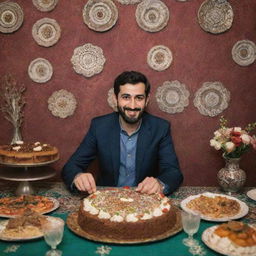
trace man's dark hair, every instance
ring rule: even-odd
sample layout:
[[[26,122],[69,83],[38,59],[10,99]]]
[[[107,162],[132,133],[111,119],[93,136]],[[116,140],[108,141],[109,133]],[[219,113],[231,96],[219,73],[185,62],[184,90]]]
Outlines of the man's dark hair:
[[[145,85],[145,91],[146,97],[147,97],[150,91],[150,84],[146,76],[139,72],[133,71],[126,71],[117,76],[117,77],[114,82],[114,92],[117,98],[119,91],[120,93],[120,86],[124,85],[128,83],[131,84],[144,83]]]

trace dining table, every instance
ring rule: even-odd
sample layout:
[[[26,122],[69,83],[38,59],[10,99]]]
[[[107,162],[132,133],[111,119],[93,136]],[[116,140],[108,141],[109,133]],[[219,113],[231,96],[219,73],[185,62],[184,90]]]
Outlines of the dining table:
[[[218,222],[201,220],[198,232],[194,236],[195,240],[199,243],[191,249],[183,244],[182,240],[188,236],[183,230],[164,239],[155,241],[130,244],[105,243],[100,241],[92,241],[77,235],[65,224],[63,239],[57,248],[62,251],[62,256],[102,256],[106,255],[115,256],[139,256],[143,255],[150,256],[191,256],[189,255],[211,256],[222,255],[216,251],[209,248],[202,240],[202,234],[208,228],[221,223]],[[51,212],[47,213],[47,215],[61,218],[66,222],[68,216],[72,213],[78,211],[81,202],[87,195],[86,193],[76,192],[70,192],[66,187],[62,181],[35,181],[33,185],[35,189],[35,194],[55,198],[59,203],[59,207]],[[0,256],[44,256],[50,248],[45,242],[43,237],[35,239],[14,241],[0,241]],[[181,186],[179,189],[169,196],[173,204],[179,209],[181,201],[192,195],[197,195],[206,192],[225,194],[219,187],[187,186]],[[244,202],[249,208],[248,214],[239,220],[249,224],[256,224],[256,201],[247,196],[247,192],[254,188],[250,187],[244,187],[241,192],[232,193],[232,196]],[[1,180],[0,185],[1,189],[0,193],[0,197],[6,197],[15,196],[14,191],[16,186],[15,182],[11,181]],[[1,217],[0,221],[7,219]]]

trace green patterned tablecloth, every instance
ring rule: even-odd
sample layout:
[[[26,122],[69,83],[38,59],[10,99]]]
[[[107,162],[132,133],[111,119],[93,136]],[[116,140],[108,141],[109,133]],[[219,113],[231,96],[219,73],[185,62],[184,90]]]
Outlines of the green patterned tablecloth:
[[[194,237],[199,241],[199,246],[191,253],[188,248],[182,244],[182,239],[186,237],[186,235],[183,231],[171,237],[164,240],[145,244],[127,245],[107,244],[95,242],[79,237],[69,230],[67,226],[65,228],[63,240],[58,247],[63,252],[62,256],[91,256],[104,255],[117,256],[126,255],[139,256],[143,255],[150,256],[181,256],[200,255],[213,256],[220,255],[206,246],[201,240],[202,232],[207,228],[217,223],[204,221],[202,219],[199,231]],[[61,206],[49,215],[66,219],[69,213],[77,210],[84,195],[82,194],[71,194],[61,182],[33,182],[34,186],[37,190],[37,194],[54,197],[58,199]],[[43,256],[49,248],[42,238],[39,239],[20,242],[10,242],[0,241],[0,256]],[[178,206],[181,200],[190,195],[193,195],[208,191],[211,192],[221,192],[217,187],[182,187],[171,196],[171,197],[175,204]],[[248,223],[256,223],[256,203],[247,197],[246,192],[251,188],[247,188],[241,193],[232,195],[243,201],[249,206],[249,214],[242,219]],[[18,183],[13,182],[0,181],[1,193],[0,192],[1,197],[12,196]]]

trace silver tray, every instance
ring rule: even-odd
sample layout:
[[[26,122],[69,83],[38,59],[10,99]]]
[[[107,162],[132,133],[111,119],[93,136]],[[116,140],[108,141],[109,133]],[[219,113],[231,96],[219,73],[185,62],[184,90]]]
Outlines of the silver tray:
[[[250,65],[255,61],[256,57],[256,47],[255,43],[249,40],[240,40],[235,43],[232,49],[232,57],[235,62],[239,65],[242,66],[246,66]]]
[[[167,69],[171,64],[173,60],[173,56],[171,50],[167,47],[163,45],[159,45],[152,47],[148,53],[147,58],[147,62],[149,66],[153,69],[157,71],[162,71]]]
[[[179,82],[180,81],[174,80],[176,81],[165,81],[162,86],[158,87],[157,89],[156,96],[156,100],[160,109],[163,111],[171,114],[178,113],[182,112],[186,106],[188,106],[189,102],[189,98],[190,94],[186,87],[186,85]]]
[[[163,29],[167,24],[169,20],[169,10],[167,6],[162,1],[158,0],[145,0],[138,4],[136,11],[136,19],[137,23],[141,29],[142,29],[149,32],[157,32]]]
[[[88,43],[83,45],[76,48],[75,48],[71,61],[73,65],[74,70],[79,74],[81,74],[85,76],[86,77],[90,77],[101,72],[103,70],[104,64],[106,60],[103,54],[103,50],[99,47]]]
[[[47,60],[43,58],[36,58],[38,59],[34,59],[30,64],[28,68],[28,73],[30,78],[35,82],[40,83],[44,83],[50,80],[52,76],[53,72],[53,69],[51,63]]]
[[[22,8],[16,3],[6,1],[1,3],[0,4],[0,32],[5,33],[11,33],[19,29],[21,26],[23,22],[24,16]]]
[[[95,31],[101,32],[106,31],[110,29],[115,25],[118,18],[118,10],[116,6],[112,0],[89,0],[85,5],[83,11],[83,19],[85,24],[91,29]]]
[[[34,5],[39,11],[46,12],[52,11],[56,6],[58,2],[58,0],[46,0],[48,1],[40,0],[33,0],[33,3]]]
[[[209,32],[215,34],[223,33],[224,32],[231,28],[233,20],[233,16],[234,16],[232,8],[229,2],[228,1],[220,0],[205,0],[201,5],[198,11],[198,20],[199,24],[204,31]]]
[[[228,106],[230,99],[230,92],[225,88],[221,82],[204,82],[201,88],[199,88],[195,94],[195,97],[193,101],[195,106],[202,115],[209,116],[213,117],[219,114],[228,107]]]
[[[43,18],[39,20],[33,25],[32,31],[32,35],[34,39],[40,46],[49,47],[57,43],[60,38],[61,34],[61,29],[59,25],[56,20],[48,18]]]
[[[76,109],[77,105],[77,101],[75,97],[72,93],[67,91],[67,90],[62,89],[57,91],[56,91],[49,97],[48,102],[48,108],[54,116],[62,118],[65,118],[73,115]]]

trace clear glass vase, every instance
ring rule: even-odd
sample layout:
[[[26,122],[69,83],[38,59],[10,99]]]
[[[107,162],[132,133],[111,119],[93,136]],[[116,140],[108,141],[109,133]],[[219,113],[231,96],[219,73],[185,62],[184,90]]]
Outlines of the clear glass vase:
[[[241,158],[230,158],[224,157],[226,163],[224,168],[220,169],[217,175],[218,180],[219,184],[223,191],[228,192],[237,192],[242,189],[245,183],[246,179],[246,174],[244,170],[240,169],[239,165],[240,159]]]

